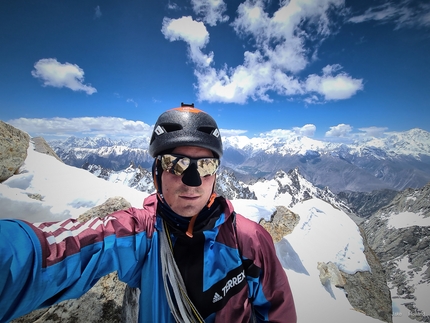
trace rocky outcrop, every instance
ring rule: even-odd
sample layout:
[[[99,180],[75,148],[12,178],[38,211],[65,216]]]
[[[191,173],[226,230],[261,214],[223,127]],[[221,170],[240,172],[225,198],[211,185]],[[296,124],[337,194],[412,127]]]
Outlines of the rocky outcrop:
[[[364,239],[363,243],[365,248],[364,253],[371,270],[369,271],[359,271],[353,274],[346,273],[340,270],[337,265],[331,262],[326,263],[322,262],[318,263],[317,267],[320,272],[320,280],[325,289],[334,297],[332,286],[343,289],[348,300],[351,305],[355,310],[374,318],[389,323],[393,322],[392,317],[392,304],[390,292],[387,284],[384,270],[379,261]],[[360,233],[363,237],[363,232]]]
[[[363,238],[364,252],[367,261],[372,271],[358,272],[354,274],[341,273],[345,279],[346,283],[343,287],[350,303],[353,307],[355,309],[366,314],[367,315],[385,322],[392,323],[392,303],[390,291],[388,287],[384,269],[381,264],[378,258],[369,246],[362,229],[360,231]]]
[[[122,295],[124,294],[125,284],[118,281],[118,277],[114,272],[99,280],[97,284],[89,291],[80,298],[75,300],[64,301],[54,306],[44,309],[36,311],[12,321],[14,323],[26,323],[30,322],[39,323],[56,323],[60,322],[65,323],[88,322],[107,323],[118,323],[122,322],[121,318],[122,312]]]
[[[230,200],[237,199],[246,199],[251,200],[249,199],[255,200],[257,199],[255,193],[251,191],[248,187],[245,186],[243,182],[239,181],[236,177],[234,173],[226,169],[222,169],[221,171],[218,171],[216,179],[216,185],[215,190],[218,195],[221,195]]]
[[[26,133],[0,120],[0,182],[2,182],[16,173],[23,164],[27,156],[27,150],[29,146],[30,136]]]
[[[99,217],[103,217],[116,211],[130,208],[131,204],[126,200],[122,197],[113,197],[115,198],[110,198],[104,203],[96,207],[92,208],[78,217],[79,222],[85,222],[92,218]]]
[[[337,266],[337,265],[332,262],[325,263],[323,262],[318,262],[317,267],[317,268],[320,272],[320,273],[319,277],[322,284],[322,285],[326,287],[326,289],[329,289],[331,284],[332,284],[336,287],[340,288],[344,288],[347,282],[344,276]]]
[[[98,281],[88,292],[78,299],[64,301],[58,304],[45,309],[38,310],[12,321],[14,323],[26,323],[30,322],[41,323],[55,323],[60,322],[65,323],[88,322],[109,323],[132,322],[137,322],[139,291],[128,287],[125,283],[119,281],[116,273],[111,273]],[[130,208],[131,204],[121,197],[109,198],[105,203],[97,207],[91,209],[79,217],[79,221],[84,221],[94,217],[103,217],[118,210]]]
[[[45,140],[44,138],[40,137],[35,137],[31,139],[34,144],[35,150],[41,153],[43,153],[52,156],[58,160],[62,162],[62,161],[54,151]]]
[[[414,293],[417,288],[425,288],[430,282],[430,226],[423,225],[395,226],[396,222],[389,222],[392,218],[402,213],[406,214],[410,217],[418,216],[424,219],[430,217],[430,183],[421,189],[408,189],[398,194],[388,205],[381,209],[362,224],[370,246],[375,252],[385,269],[386,278],[392,292],[392,298],[400,301],[408,310],[409,317],[422,322],[430,322],[430,316],[417,306]]]
[[[384,189],[370,192],[341,192],[337,194],[337,197],[346,203],[355,214],[362,218],[367,218],[376,212],[381,208],[389,204],[395,197],[399,192],[394,190]]]
[[[284,206],[277,206],[276,211],[272,216],[270,221],[261,220],[260,223],[271,235],[275,244],[278,242],[286,235],[291,233],[296,225],[298,224],[300,219],[299,215],[294,213],[289,210]]]

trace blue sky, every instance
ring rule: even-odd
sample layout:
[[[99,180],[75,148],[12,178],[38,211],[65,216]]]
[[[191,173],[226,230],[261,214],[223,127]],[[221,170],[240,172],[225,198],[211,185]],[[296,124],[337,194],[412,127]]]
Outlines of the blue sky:
[[[30,133],[48,138],[67,135],[147,136],[160,113],[183,102],[190,103],[208,112],[217,120],[223,135],[242,134],[251,137],[282,128],[287,133],[300,133],[317,139],[346,140],[367,134],[378,136],[385,132],[408,130],[417,127],[430,132],[430,4],[425,1],[381,1],[377,0],[351,1],[336,0],[246,1],[203,0],[199,1],[121,1],[115,0],[93,1],[14,0],[1,2],[0,8],[0,119]]]

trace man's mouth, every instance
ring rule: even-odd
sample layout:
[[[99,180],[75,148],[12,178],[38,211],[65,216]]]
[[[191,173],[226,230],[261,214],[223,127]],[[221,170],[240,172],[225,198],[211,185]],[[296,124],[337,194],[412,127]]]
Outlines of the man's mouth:
[[[181,197],[180,195],[180,198],[188,200],[195,200],[199,198],[199,196],[186,196],[182,195]]]

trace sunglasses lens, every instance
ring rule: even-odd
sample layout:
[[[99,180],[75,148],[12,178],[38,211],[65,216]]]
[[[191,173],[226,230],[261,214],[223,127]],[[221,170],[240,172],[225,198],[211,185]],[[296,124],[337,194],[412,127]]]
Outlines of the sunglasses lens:
[[[197,160],[197,168],[199,173],[201,177],[207,176],[215,174],[219,166],[219,160],[215,158],[202,158]]]
[[[161,165],[164,170],[179,176],[183,174],[190,165],[192,163],[196,163],[199,174],[202,177],[215,174],[218,169],[219,165],[219,159],[215,158],[198,158],[196,159],[178,155],[165,154],[161,156]]]

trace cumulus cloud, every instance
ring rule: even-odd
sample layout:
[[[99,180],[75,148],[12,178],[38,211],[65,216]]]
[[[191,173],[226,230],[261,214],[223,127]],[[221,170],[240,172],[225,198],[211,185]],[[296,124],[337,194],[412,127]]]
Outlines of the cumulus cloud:
[[[162,32],[167,39],[171,41],[182,40],[193,46],[199,47],[200,48],[205,46],[209,39],[209,35],[205,26],[202,22],[194,21],[191,16],[188,16],[177,19],[165,18],[163,19]]]
[[[306,137],[310,137],[314,136],[316,130],[316,126],[313,124],[307,124],[302,127],[294,127],[293,130],[297,135],[306,136]]]
[[[43,82],[43,86],[51,86],[59,88],[65,87],[75,91],[83,91],[90,95],[98,91],[90,85],[86,85],[83,83],[84,79],[84,71],[77,64],[63,63],[65,64],[59,63],[55,58],[48,58],[46,59],[42,59],[35,63],[34,69],[31,73],[33,77],[41,79]]]
[[[363,79],[354,79],[346,73],[342,72],[335,74],[342,67],[337,64],[335,65],[329,65],[324,68],[321,76],[315,74],[309,75],[306,81],[306,90],[309,92],[315,92],[323,96],[325,100],[338,100],[347,99],[353,96],[359,91],[363,89]]]
[[[361,128],[357,129],[364,132],[366,137],[381,137],[385,134],[383,133],[389,129],[386,127],[379,127],[371,126],[373,127]]]
[[[348,137],[352,130],[353,129],[352,126],[345,124],[338,124],[340,125],[330,127],[330,130],[325,133],[325,137]]]
[[[191,0],[191,5],[192,3],[193,10],[197,15],[202,17],[203,22],[211,26],[215,26],[219,22],[224,22],[228,21],[229,17],[223,14],[225,13],[227,7],[223,0]]]
[[[382,23],[393,23],[397,26],[394,29],[420,27],[430,27],[430,3],[419,2],[412,0],[404,0],[398,3],[390,2],[383,3],[384,4],[367,9],[364,14],[353,16],[348,21],[352,23],[360,23],[368,21],[378,21]]]
[[[214,52],[204,54],[204,49],[209,41],[209,34],[204,24],[187,17],[176,19],[164,18],[162,31],[166,39],[172,41],[181,40],[188,43],[190,58],[195,65],[195,74],[197,78],[196,89],[199,101],[234,103],[245,104],[249,99],[271,102],[273,94],[289,97],[297,96],[309,103],[319,103],[323,101],[348,99],[364,87],[361,79],[356,79],[344,72],[338,72],[328,67],[319,75],[314,74],[304,79],[298,76],[317,55],[319,45],[337,29],[331,18],[332,14],[343,15],[345,11],[344,0],[303,1],[299,0],[281,1],[278,10],[269,16],[267,8],[269,2],[261,0],[246,0],[238,6],[237,16],[231,25],[238,36],[244,39],[252,39],[252,50],[244,51],[242,64],[235,66],[224,65],[218,69],[214,67]],[[204,16],[202,21],[212,26],[221,19],[226,5],[220,0],[195,1],[192,2],[195,13]]]
[[[173,41],[183,40],[189,45],[189,54],[192,61],[202,68],[209,66],[213,58],[213,54],[211,53],[207,55],[202,52],[201,49],[206,46],[209,40],[209,34],[203,22],[195,21],[190,15],[176,19],[164,18],[162,25],[162,32],[166,39]]]
[[[27,132],[33,136],[45,136],[49,137],[58,136],[68,136],[78,134],[82,134],[90,136],[106,135],[112,138],[121,137],[150,136],[153,127],[141,121],[126,120],[128,119],[113,117],[94,117],[66,118],[57,117],[53,118],[18,118],[6,122],[17,128]]]

